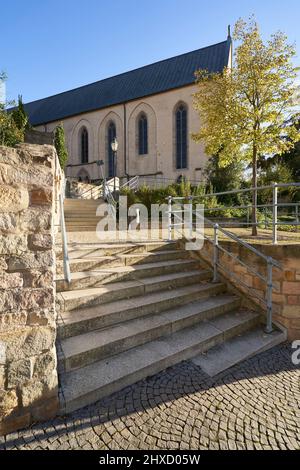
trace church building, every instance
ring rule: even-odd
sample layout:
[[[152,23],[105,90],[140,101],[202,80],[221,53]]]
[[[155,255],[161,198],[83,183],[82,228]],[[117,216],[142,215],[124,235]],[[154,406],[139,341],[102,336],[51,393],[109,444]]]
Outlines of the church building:
[[[99,160],[103,161],[103,173],[108,179],[116,175],[125,180],[138,175],[151,184],[155,179],[171,183],[183,177],[190,181],[201,181],[207,160],[203,147],[191,140],[191,133],[199,131],[200,125],[199,117],[193,106],[193,94],[197,90],[195,82],[195,71],[203,69],[213,72],[221,72],[225,67],[231,67],[232,45],[230,34],[227,40],[216,44],[161,61],[84,86],[26,104],[25,108],[35,129],[50,132],[59,124],[63,123],[69,155],[66,176],[92,181],[101,178]],[[115,161],[111,143],[116,138],[118,143],[118,149]]]

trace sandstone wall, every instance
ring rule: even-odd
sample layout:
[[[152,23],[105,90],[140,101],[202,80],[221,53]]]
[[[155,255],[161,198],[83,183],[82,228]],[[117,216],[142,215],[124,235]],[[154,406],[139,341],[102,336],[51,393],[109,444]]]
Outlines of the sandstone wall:
[[[46,145],[31,145],[23,144],[14,149],[0,146],[0,434],[5,434],[14,430],[28,426],[31,422],[49,418],[57,414],[58,400],[56,356],[55,344],[56,334],[54,272],[55,267],[54,248],[54,221],[57,217],[58,209],[57,200],[57,158],[53,147]]]
[[[280,245],[276,246],[259,244],[255,244],[255,248],[267,256],[271,256],[281,265],[282,269],[273,268],[273,319],[283,326],[287,328],[288,336],[289,340],[300,339],[300,244],[296,245]],[[235,260],[230,256],[219,250],[219,254],[220,264],[226,268],[233,275],[223,273],[229,284],[232,285],[245,295],[249,302],[256,304],[266,312],[265,304],[261,299],[265,299],[266,291],[266,285],[261,279],[248,269]],[[220,245],[249,266],[262,275],[266,277],[266,262],[245,248],[231,241],[220,241]],[[213,248],[211,243],[205,241],[203,249],[199,252],[194,254],[194,256],[199,256],[212,266],[213,252]]]

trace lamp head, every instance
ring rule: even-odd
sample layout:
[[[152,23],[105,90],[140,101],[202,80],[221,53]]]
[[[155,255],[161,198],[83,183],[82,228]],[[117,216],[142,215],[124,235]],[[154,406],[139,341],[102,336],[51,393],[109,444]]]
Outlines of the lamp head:
[[[118,142],[116,138],[115,137],[111,143],[111,147],[113,152],[117,152],[118,148]]]

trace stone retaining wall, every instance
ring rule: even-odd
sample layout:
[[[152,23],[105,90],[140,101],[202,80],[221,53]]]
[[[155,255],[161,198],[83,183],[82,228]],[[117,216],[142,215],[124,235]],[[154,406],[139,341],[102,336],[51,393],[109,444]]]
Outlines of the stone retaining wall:
[[[57,158],[54,147],[46,145],[31,145],[23,144],[14,149],[0,146],[0,435],[28,426],[31,422],[55,417],[58,407],[57,370],[55,342],[56,334],[54,274],[55,265],[53,220],[58,207],[55,203],[55,181]]]
[[[292,244],[274,246],[255,243],[254,247],[267,256],[270,256],[280,263],[283,269],[273,268],[273,319],[283,326],[287,328],[289,340],[300,339],[300,244]],[[261,279],[239,263],[230,256],[219,250],[220,263],[225,269],[234,275],[223,273],[225,279],[232,285],[245,295],[248,300],[261,307],[266,312],[265,303],[260,299],[265,299],[266,289],[266,285]],[[230,252],[256,271],[266,277],[266,262],[245,248],[232,241],[220,241],[220,245]],[[199,256],[212,266],[213,248],[211,242],[205,241],[203,249],[198,252],[191,252],[195,256]]]

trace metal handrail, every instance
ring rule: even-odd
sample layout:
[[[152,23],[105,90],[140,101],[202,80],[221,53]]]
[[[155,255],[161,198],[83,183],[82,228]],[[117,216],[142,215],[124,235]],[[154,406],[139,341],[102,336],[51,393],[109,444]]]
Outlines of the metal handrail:
[[[199,198],[216,196],[227,195],[242,193],[261,190],[272,189],[275,187],[279,188],[278,189],[282,188],[295,187],[299,187],[300,189],[300,183],[292,182],[290,183],[278,183],[270,185],[264,186],[260,186],[248,188],[242,188],[242,189],[226,191],[222,192],[210,193],[201,195],[189,196],[191,199],[195,199]],[[186,199],[186,197],[174,197],[173,200],[182,200]]]
[[[265,303],[267,311],[267,318],[265,331],[270,334],[273,330],[272,322],[273,311],[272,296],[274,287],[273,282],[273,268],[283,269],[281,265],[271,257],[267,256],[257,249],[231,232],[221,227],[200,214],[194,209],[191,201],[190,204],[190,210],[184,210],[181,212],[188,212],[197,217],[201,216],[203,218],[203,222],[212,227],[214,231],[214,235],[212,239],[206,236],[203,237],[213,245],[213,257],[212,261],[213,271],[213,282],[219,282],[219,271],[228,272],[231,276],[235,276],[220,263],[219,255],[219,251],[225,253],[246,268],[250,272],[258,277],[262,281],[266,283],[266,299],[258,297],[261,302]],[[232,240],[263,260],[266,264],[267,270],[267,274],[265,277],[260,273],[233,254],[223,246],[221,247],[219,243],[219,233]],[[176,211],[173,212],[172,207],[173,201],[178,201],[177,197],[168,196],[168,228],[169,240],[172,240],[172,229],[178,230],[177,227],[183,227],[185,223],[184,220],[177,215],[180,211],[178,209],[178,202],[176,204]],[[192,216],[190,216],[190,234],[192,234],[194,225]],[[179,219],[181,223],[172,222],[172,215],[175,219]],[[250,288],[241,281],[240,281],[245,287]],[[179,200],[185,200],[188,198],[183,198]],[[190,201],[193,199],[190,196]]]
[[[60,206],[60,219],[61,231],[62,239],[63,259],[64,277],[67,282],[70,283],[71,281],[71,275],[69,258],[68,251],[68,245],[64,213],[64,200],[63,195],[61,192],[59,196]]]
[[[134,190],[138,188],[139,184],[139,177],[140,176],[136,175],[128,181],[127,181],[122,185],[120,186],[120,190],[125,188],[127,187]]]
[[[270,222],[266,219],[267,215],[265,212],[265,228],[272,227],[272,242],[275,246],[278,242],[278,226],[290,225],[296,228],[300,226],[299,215],[299,209],[300,203],[288,202],[286,203],[278,201],[278,191],[291,187],[292,188],[300,188],[300,183],[292,182],[290,183],[284,183],[240,189],[236,190],[198,195],[190,196],[189,199],[194,202],[198,200],[202,200],[205,198],[244,193],[269,189],[272,190],[272,203],[260,204],[256,206],[259,209],[271,209],[272,213],[272,219]],[[284,221],[282,222],[278,220],[278,209],[285,207],[292,207],[295,211],[295,219],[288,222]],[[242,205],[213,207],[211,208],[207,207],[203,211],[222,211],[238,209],[250,209],[252,205],[247,205]],[[249,211],[247,217],[247,222],[237,222],[239,223],[230,222],[230,225],[260,226],[261,222],[255,221],[257,222],[250,221]],[[186,197],[174,197],[173,201],[178,202],[186,200]],[[229,225],[229,222],[221,222],[224,224]]]
[[[57,154],[55,154],[55,178],[56,182],[55,189],[56,187],[55,196],[55,200],[58,201],[59,209],[59,216],[61,232],[62,242],[63,262],[64,278],[69,284],[71,281],[71,274],[69,257],[68,252],[68,244],[66,228],[65,221],[64,208],[65,188],[66,184],[66,180],[63,172],[61,168],[59,160]]]

